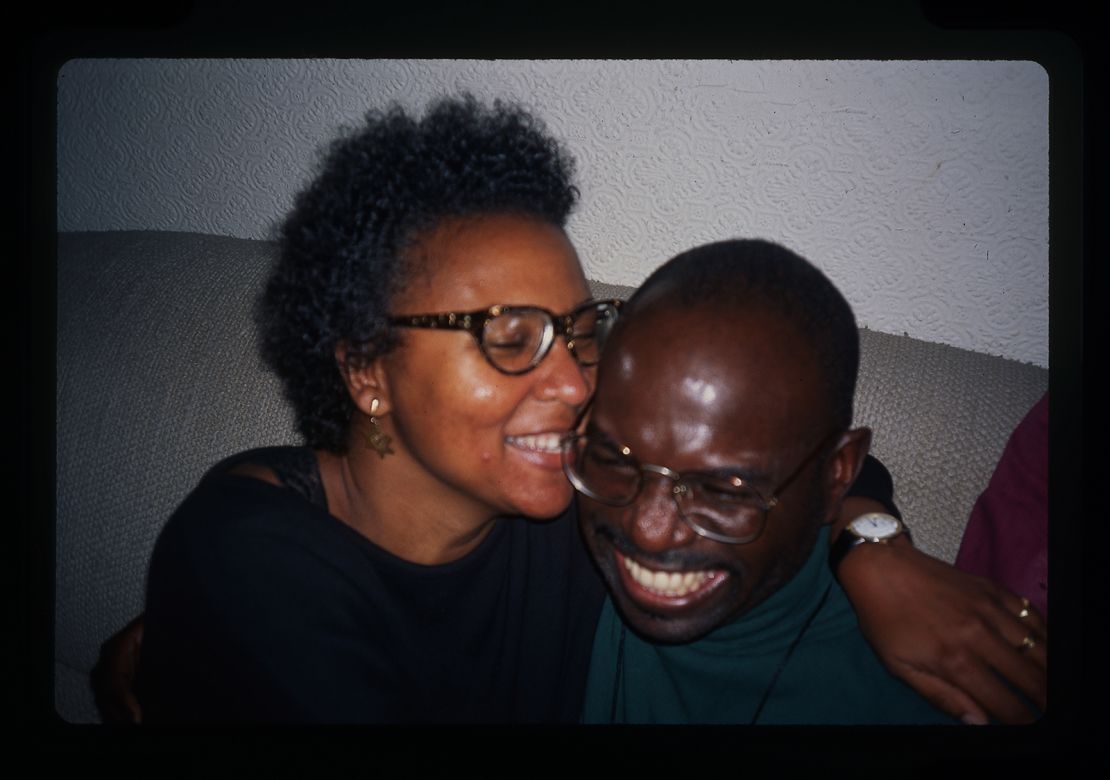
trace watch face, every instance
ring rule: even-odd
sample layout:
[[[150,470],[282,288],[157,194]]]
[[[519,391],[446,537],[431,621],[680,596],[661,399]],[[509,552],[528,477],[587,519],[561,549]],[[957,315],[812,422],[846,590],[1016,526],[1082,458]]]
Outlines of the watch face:
[[[852,521],[851,526],[852,530],[861,536],[870,538],[885,539],[898,533],[899,527],[898,521],[893,516],[877,513],[869,513],[861,516]]]

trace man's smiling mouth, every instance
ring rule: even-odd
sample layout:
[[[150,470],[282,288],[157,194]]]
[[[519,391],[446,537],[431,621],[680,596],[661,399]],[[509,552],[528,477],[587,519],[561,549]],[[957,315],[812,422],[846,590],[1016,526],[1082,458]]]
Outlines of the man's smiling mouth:
[[[617,557],[632,582],[652,596],[663,599],[673,599],[686,601],[691,597],[697,597],[715,588],[728,575],[725,571],[717,569],[706,569],[687,571],[665,571],[653,570],[618,552]]]

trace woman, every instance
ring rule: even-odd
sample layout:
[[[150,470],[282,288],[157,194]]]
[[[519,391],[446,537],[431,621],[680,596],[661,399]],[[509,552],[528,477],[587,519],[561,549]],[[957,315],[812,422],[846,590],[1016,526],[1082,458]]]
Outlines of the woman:
[[[371,115],[362,130],[338,140],[283,226],[281,254],[259,309],[264,357],[283,382],[308,447],[246,452],[215,467],[167,523],[152,558],[137,690],[144,720],[347,722],[399,721],[576,722],[602,592],[567,512],[573,492],[560,471],[559,443],[591,398],[595,359],[616,307],[591,301],[582,270],[563,227],[576,198],[570,157],[524,111],[499,105],[489,110],[469,99],[437,103],[419,122],[398,110]],[[878,619],[877,647],[892,668],[948,710],[981,718],[983,705],[1006,718],[1008,706],[988,680],[998,622],[1017,619],[1002,592],[978,580],[970,591],[939,563],[892,546],[887,552],[852,552],[840,573],[865,625]],[[961,619],[975,630],[959,641],[960,657],[974,657],[985,675],[949,674],[955,686],[919,671],[944,664],[932,637],[904,629],[927,623]],[[856,511],[890,504],[881,466],[874,462],[870,478],[879,488],[858,490]],[[890,582],[909,583],[896,604],[884,595]],[[927,601],[956,596],[955,607]]]

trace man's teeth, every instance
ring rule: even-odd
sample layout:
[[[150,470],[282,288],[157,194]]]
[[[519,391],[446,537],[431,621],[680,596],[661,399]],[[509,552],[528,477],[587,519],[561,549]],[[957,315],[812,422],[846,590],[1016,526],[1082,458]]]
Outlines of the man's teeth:
[[[542,452],[557,453],[561,451],[562,435],[555,433],[543,433],[539,434],[507,437],[508,443],[519,448]]]
[[[637,583],[646,589],[663,596],[672,597],[679,597],[700,589],[712,577],[709,571],[672,572],[653,571],[642,566],[628,557],[621,556],[626,568]]]

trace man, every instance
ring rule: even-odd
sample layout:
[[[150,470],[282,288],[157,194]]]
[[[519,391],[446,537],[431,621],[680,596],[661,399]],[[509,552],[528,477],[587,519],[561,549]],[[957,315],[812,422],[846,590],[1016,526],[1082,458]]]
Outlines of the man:
[[[599,369],[598,390],[586,430],[565,449],[566,470],[579,491],[583,537],[611,592],[596,636],[585,710],[586,722],[849,723],[953,723],[884,669],[861,634],[851,608],[828,566],[828,527],[869,450],[870,430],[850,428],[859,349],[857,328],[848,302],[816,268],[790,251],[763,241],[730,241],[699,247],[676,257],[653,274],[633,298],[611,338]],[[883,514],[873,521],[901,532],[896,519]]]

